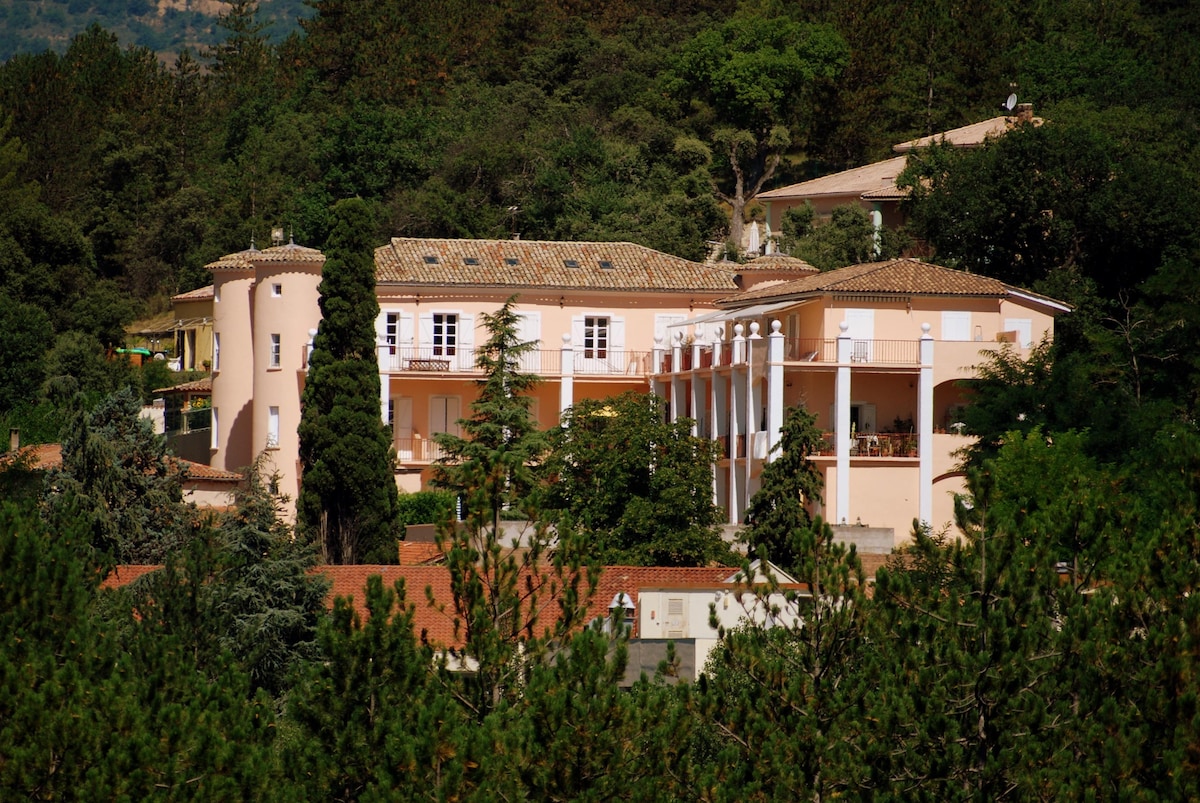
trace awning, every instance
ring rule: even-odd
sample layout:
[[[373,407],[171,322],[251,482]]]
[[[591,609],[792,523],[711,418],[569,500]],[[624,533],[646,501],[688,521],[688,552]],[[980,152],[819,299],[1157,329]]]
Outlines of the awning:
[[[668,328],[678,328],[700,323],[713,322],[722,322],[740,320],[750,320],[775,311],[800,305],[804,301],[794,300],[762,304],[736,309],[715,311],[682,321],[670,324]]]

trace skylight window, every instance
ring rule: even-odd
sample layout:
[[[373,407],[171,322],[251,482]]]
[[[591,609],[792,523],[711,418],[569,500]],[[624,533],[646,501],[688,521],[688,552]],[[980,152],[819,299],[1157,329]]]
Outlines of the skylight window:
[[[563,262],[564,266],[568,268],[579,268],[579,261],[575,259],[564,259]]]
[[[475,265],[479,265],[479,259],[475,257],[464,257],[463,261],[465,265],[473,266]]]
[[[602,269],[613,269],[614,267],[613,262],[609,260],[599,260],[599,267]]]
[[[504,260],[505,264],[510,266],[514,266],[519,264],[519,259],[514,257],[509,257]]]
[[[434,255],[427,255],[423,257],[426,264],[438,264],[439,262],[438,257]]]

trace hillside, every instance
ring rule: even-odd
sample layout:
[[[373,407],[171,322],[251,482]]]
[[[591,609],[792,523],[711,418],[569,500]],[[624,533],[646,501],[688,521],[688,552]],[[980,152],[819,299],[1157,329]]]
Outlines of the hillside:
[[[94,23],[117,35],[123,45],[136,45],[156,52],[165,60],[169,60],[185,46],[200,51],[221,41],[221,32],[215,22],[225,4],[219,0],[0,0],[0,61],[19,53],[38,53],[49,49],[59,53],[64,52],[73,38]],[[301,0],[261,0],[260,20],[269,25],[266,32],[270,40],[278,42],[299,29],[298,18],[312,15],[312,9]]]

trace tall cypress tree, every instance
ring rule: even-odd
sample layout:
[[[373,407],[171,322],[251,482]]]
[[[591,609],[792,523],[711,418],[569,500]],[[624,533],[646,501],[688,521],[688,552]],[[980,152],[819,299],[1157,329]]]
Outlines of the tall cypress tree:
[[[380,311],[376,297],[370,211],[361,198],[339,202],[333,209],[333,224],[319,293],[322,318],[315,341],[302,401],[302,416],[299,428],[302,483],[297,505],[299,529],[319,544],[327,563],[397,562],[398,495],[392,471],[391,444],[381,419],[379,374],[377,366],[374,321]]]

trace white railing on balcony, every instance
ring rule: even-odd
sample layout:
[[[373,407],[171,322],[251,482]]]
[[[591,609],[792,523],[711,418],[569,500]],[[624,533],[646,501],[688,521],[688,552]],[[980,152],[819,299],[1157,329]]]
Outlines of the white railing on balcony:
[[[395,438],[395,445],[397,462],[403,464],[412,464],[417,463],[428,464],[440,459],[445,456],[443,449],[433,440],[425,438]]]
[[[477,351],[428,347],[380,346],[378,350],[380,370],[386,373],[482,374],[476,363]],[[651,369],[650,352],[609,349],[575,349],[571,352],[573,373],[577,376],[647,376]],[[521,371],[544,376],[558,376],[562,374],[563,351],[558,349],[537,349],[525,353],[520,360]]]

